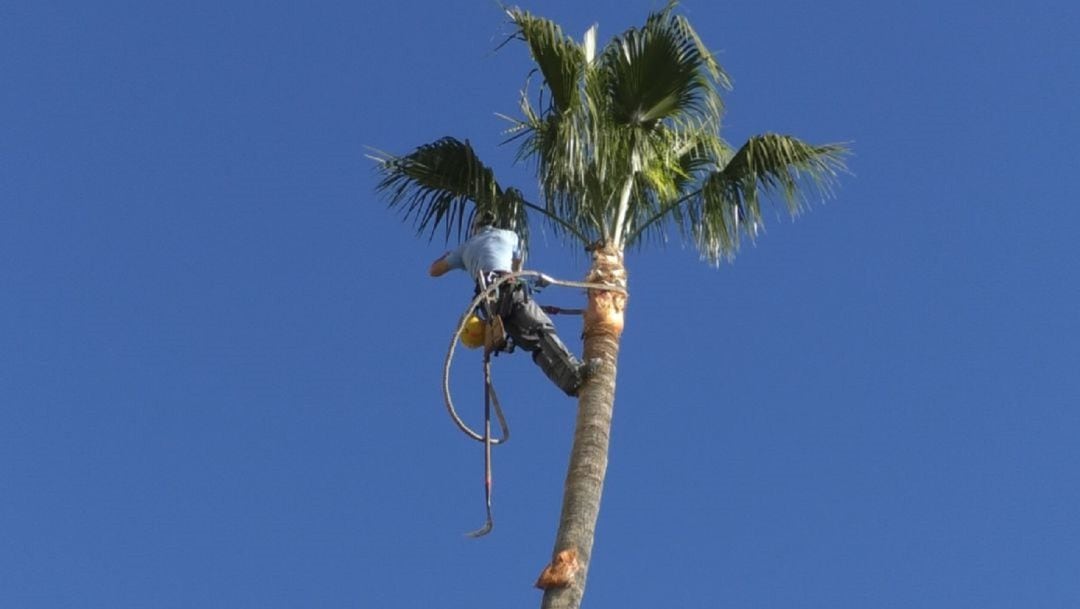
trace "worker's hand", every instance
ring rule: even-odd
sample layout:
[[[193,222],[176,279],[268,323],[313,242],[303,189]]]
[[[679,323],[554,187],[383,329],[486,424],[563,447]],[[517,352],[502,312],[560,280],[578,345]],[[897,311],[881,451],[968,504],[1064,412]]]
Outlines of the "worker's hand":
[[[451,270],[449,265],[446,261],[446,259],[452,252],[448,251],[433,262],[429,269],[429,275],[433,277],[438,277],[446,273]]]

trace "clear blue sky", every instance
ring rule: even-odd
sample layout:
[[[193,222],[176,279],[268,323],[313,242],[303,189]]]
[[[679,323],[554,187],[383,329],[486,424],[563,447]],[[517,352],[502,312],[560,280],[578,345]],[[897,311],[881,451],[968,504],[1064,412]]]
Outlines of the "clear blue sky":
[[[514,167],[495,112],[512,113],[531,64],[520,44],[493,51],[509,31],[495,2],[42,2],[10,2],[0,9],[0,567],[0,608],[531,607],[540,597],[530,586],[551,552],[575,408],[520,355],[496,360],[496,375],[515,438],[496,452],[496,530],[480,541],[462,535],[482,523],[481,451],[455,431],[442,408],[438,375],[451,330],[471,291],[462,275],[430,280],[424,272],[446,244],[420,239],[377,199],[366,145],[398,153],[445,135],[468,138],[505,182],[536,193],[527,168]],[[620,365],[612,454],[585,607],[994,608],[1080,606],[1080,274],[1076,252],[1080,4],[1071,1],[879,3],[845,0],[716,3],[687,0],[682,8],[734,78],[724,136],[735,145],[764,130],[791,133],[815,142],[852,141],[856,153],[836,198],[792,222],[779,213],[733,264],[712,269],[677,242],[628,255],[631,295]],[[659,2],[558,0],[523,5],[579,35],[598,21],[602,40],[642,20]],[[529,265],[566,279],[582,277],[588,259],[552,239],[538,238]],[[480,415],[479,356],[469,351],[456,362],[455,390],[472,421]],[[545,302],[579,307],[580,293],[548,289]],[[580,321],[559,319],[563,335],[577,352]]]

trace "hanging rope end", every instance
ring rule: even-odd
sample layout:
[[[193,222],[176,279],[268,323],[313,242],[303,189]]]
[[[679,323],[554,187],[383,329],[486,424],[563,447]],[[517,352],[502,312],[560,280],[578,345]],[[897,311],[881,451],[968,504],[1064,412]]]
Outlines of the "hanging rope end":
[[[485,536],[493,530],[493,521],[489,519],[482,528],[466,533],[465,535],[470,538],[479,538]]]

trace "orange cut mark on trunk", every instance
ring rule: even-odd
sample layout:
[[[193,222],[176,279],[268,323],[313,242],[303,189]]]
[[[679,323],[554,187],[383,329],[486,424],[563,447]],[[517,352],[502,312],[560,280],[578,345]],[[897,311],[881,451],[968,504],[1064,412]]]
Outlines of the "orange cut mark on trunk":
[[[616,336],[621,335],[624,325],[625,296],[617,292],[594,290],[590,290],[588,298],[589,304],[584,321],[587,326],[594,327],[603,327]]]
[[[623,291],[590,289],[588,295],[588,307],[584,316],[584,322],[587,334],[590,329],[606,332],[618,338],[624,328],[624,313],[628,296]],[[593,258],[592,268],[587,278],[588,282],[605,284],[625,291],[627,284],[627,274],[624,266],[622,253],[609,247],[598,247],[592,252]]]
[[[535,583],[535,587],[540,589],[563,588],[570,586],[580,568],[578,560],[578,554],[575,548],[558,552],[554,560],[546,566]]]

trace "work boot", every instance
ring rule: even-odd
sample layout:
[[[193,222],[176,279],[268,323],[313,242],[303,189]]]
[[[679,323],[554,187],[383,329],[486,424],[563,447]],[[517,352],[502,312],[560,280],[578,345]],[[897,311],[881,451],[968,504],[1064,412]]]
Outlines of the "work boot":
[[[574,388],[572,393],[568,392],[571,397],[577,397],[581,389],[588,380],[594,376],[602,364],[602,358],[593,358],[579,365],[578,370],[578,375],[581,379]]]
[[[586,366],[575,357],[555,334],[550,332],[539,332],[538,349],[533,352],[532,356],[534,361],[551,381],[569,396],[575,397],[584,379],[583,376]]]

